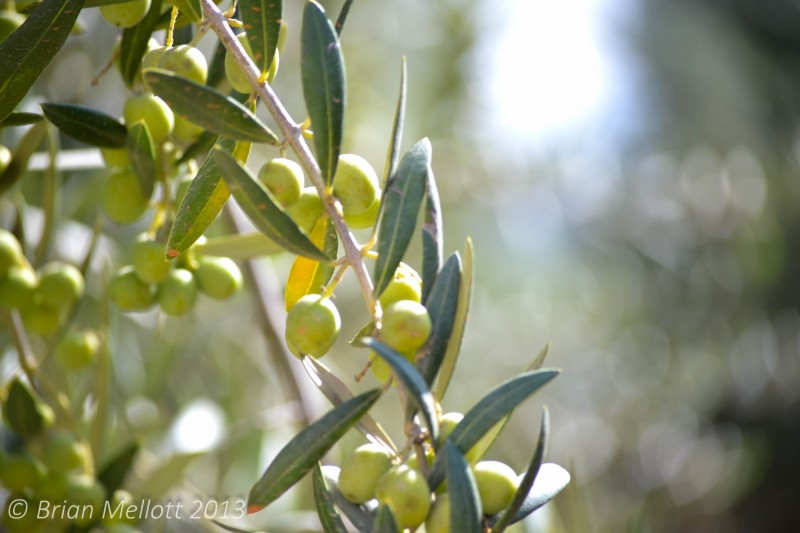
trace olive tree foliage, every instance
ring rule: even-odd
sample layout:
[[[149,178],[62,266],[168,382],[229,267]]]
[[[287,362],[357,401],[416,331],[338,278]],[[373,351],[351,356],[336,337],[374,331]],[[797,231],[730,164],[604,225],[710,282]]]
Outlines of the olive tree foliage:
[[[311,417],[252,482],[246,498],[203,509],[202,518],[234,531],[260,531],[269,505],[308,475],[320,525],[326,531],[346,531],[345,522],[361,531],[413,530],[426,522],[428,531],[501,531],[544,505],[566,486],[570,476],[561,466],[544,462],[550,420],[545,409],[530,463],[519,477],[507,464],[481,460],[516,407],[553,379],[559,370],[543,368],[546,348],[522,372],[493,387],[465,413],[443,412],[444,397],[452,378],[468,316],[473,282],[473,245],[445,257],[442,213],[432,167],[433,147],[425,138],[406,144],[402,136],[406,102],[406,63],[398,58],[400,87],[381,174],[359,155],[344,153],[347,84],[342,33],[353,2],[347,0],[335,20],[316,1],[285,5],[279,0],[242,0],[230,6],[208,0],[44,0],[40,2],[7,2],[0,16],[0,126],[17,140],[10,149],[0,145],[0,188],[4,228],[0,230],[0,313],[3,323],[3,417],[0,468],[5,506],[1,524],[10,531],[85,530],[130,531],[151,521],[186,518],[143,513],[144,498],[165,494],[193,455],[174,454],[143,484],[130,484],[138,465],[147,464],[147,445],[127,433],[114,407],[113,391],[125,391],[125,376],[110,369],[121,364],[122,318],[159,317],[152,334],[178,327],[177,316],[194,313],[204,298],[227,300],[243,289],[255,304],[264,328],[278,348],[270,364],[289,380],[301,404],[307,379],[333,404],[324,415]],[[95,107],[54,100],[40,103],[40,113],[18,109],[74,30],[81,10],[95,9],[122,32],[111,62],[130,92],[115,116]],[[102,189],[96,200],[104,213],[84,240],[84,259],[75,265],[53,257],[53,239],[60,239],[59,199],[67,181],[86,169],[62,166],[61,142],[101,150],[105,168]],[[369,318],[347,348],[364,363],[356,380],[340,378],[321,361],[352,317],[340,315],[334,300],[340,280],[353,276]],[[299,46],[301,82],[306,118],[292,118],[272,85],[285,46]],[[283,298],[276,306],[252,261],[262,256],[292,257]],[[103,241],[128,226],[139,232],[120,265],[98,270],[91,261]],[[405,441],[397,443],[370,413],[377,400],[391,393],[399,400],[401,417],[386,421],[400,428]],[[323,464],[328,452],[353,428],[367,441],[339,466]],[[38,507],[84,505],[89,513],[18,514],[18,501]],[[296,38],[288,39],[283,10],[302,10]],[[258,170],[247,166],[253,147],[273,154]],[[195,45],[206,36],[215,40],[216,49],[208,59]],[[408,263],[414,237],[423,245],[417,270]],[[220,215],[234,228],[223,235],[209,229]],[[31,230],[28,214],[34,203],[41,216],[41,229]],[[36,152],[43,153],[43,171],[33,171]],[[263,106],[271,121],[256,114]],[[189,38],[176,45],[176,33]]]

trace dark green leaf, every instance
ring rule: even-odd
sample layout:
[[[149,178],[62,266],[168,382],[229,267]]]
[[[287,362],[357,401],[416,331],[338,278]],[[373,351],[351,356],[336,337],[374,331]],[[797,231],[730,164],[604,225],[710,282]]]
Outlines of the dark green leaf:
[[[328,185],[332,182],[335,172],[341,147],[344,127],[345,99],[346,95],[344,62],[336,33],[321,6],[313,1],[308,1],[304,9],[301,33],[301,73],[304,98],[314,133],[314,142],[317,160],[319,164],[324,182]]]
[[[450,531],[468,533],[481,533],[482,529],[481,524],[482,512],[480,499],[475,481],[469,465],[463,455],[457,447],[449,441],[444,443],[445,457],[445,467],[448,484],[447,484],[450,501]]]
[[[449,257],[433,285],[430,295],[425,305],[431,318],[432,328],[430,337],[427,343],[428,351],[427,355],[420,360],[418,364],[420,371],[428,383],[432,385],[443,362],[448,345],[450,341],[457,311],[462,268],[460,255],[456,252]]]
[[[191,159],[195,159],[200,155],[209,151],[214,145],[217,142],[218,136],[204,130],[199,139],[187,147],[180,159],[176,163],[176,167],[187,162]]]
[[[398,353],[377,339],[367,337],[361,340],[367,346],[371,348],[390,365],[395,375],[407,390],[412,401],[422,414],[426,421],[433,442],[438,444],[438,421],[434,399],[423,377],[414,366],[402,355]]]
[[[315,504],[320,522],[325,533],[348,533],[346,528],[333,504],[333,497],[331,493],[326,480],[322,473],[321,466],[318,462],[313,469],[313,487]]]
[[[19,126],[34,124],[42,120],[42,116],[34,113],[24,112],[13,112],[0,122],[0,128]]]
[[[146,124],[142,121],[139,121],[130,126],[126,144],[132,168],[138,178],[142,188],[143,193],[146,198],[150,198],[153,193],[156,175],[156,166],[155,149],[153,141]]]
[[[374,270],[375,296],[380,296],[392,279],[397,268],[406,252],[413,234],[419,211],[424,195],[428,171],[431,159],[431,143],[426,137],[414,145],[403,157],[399,165],[395,178],[391,179],[383,198],[383,207],[380,215],[377,242],[378,256]]]
[[[341,511],[360,533],[372,533],[372,527],[375,511],[374,500],[361,505],[354,504],[345,498],[338,489],[337,487],[340,470],[337,466],[326,465],[321,468],[322,475],[327,482],[336,507]]]
[[[400,89],[393,122],[391,138],[387,150],[383,176],[382,189],[382,197],[385,198],[387,193],[390,182],[394,179],[400,154],[400,148],[402,140],[402,134],[405,117],[405,112],[407,93],[407,62],[405,56],[403,56],[401,67],[400,80]],[[385,208],[385,202],[381,202],[378,217],[380,217]]]
[[[353,0],[346,0],[341,9],[335,25],[336,32],[340,36],[343,30],[343,28],[350,10]]]
[[[443,226],[439,196],[433,173],[430,170],[426,186],[426,205],[424,213],[424,223],[422,227],[422,244],[423,248],[422,267],[422,302],[426,303],[429,294],[436,279],[437,274],[442,267],[443,259]]]
[[[386,505],[379,505],[373,524],[373,533],[398,533],[398,527],[396,523],[395,518],[390,508]]]
[[[523,519],[550,501],[564,489],[570,483],[570,475],[565,469],[558,465],[553,463],[546,463],[541,465],[537,474],[534,484],[520,508],[509,523],[515,523]]]
[[[36,436],[46,429],[53,421],[53,414],[51,409],[23,382],[19,378],[15,378],[10,384],[7,396],[2,407],[3,415],[10,428],[21,437],[28,439]]]
[[[267,72],[274,57],[277,46],[282,17],[282,0],[239,0],[238,5],[240,17],[249,43],[251,47],[253,60],[260,72]]]
[[[477,402],[464,416],[449,436],[449,440],[458,447],[461,452],[465,454],[500,421],[509,414],[522,402],[558,375],[561,371],[554,369],[541,369],[535,371],[525,372],[506,381],[495,387]],[[443,466],[438,455],[430,479],[430,484],[434,489],[441,483],[443,475]]]
[[[328,257],[311,242],[308,237],[284,211],[271,195],[267,189],[232,157],[224,152],[217,150],[212,150],[217,165],[222,172],[230,191],[234,196],[240,206],[254,225],[271,239],[293,253],[321,261],[328,261],[332,259]]]
[[[16,183],[26,170],[30,158],[41,145],[47,134],[47,123],[43,121],[33,125],[24,135],[17,144],[13,152],[11,161],[7,168],[0,176],[0,194],[4,193]]]
[[[66,104],[46,103],[40,105],[47,119],[65,134],[79,141],[93,146],[118,148],[125,145],[127,130],[125,126],[108,114],[86,106]]]
[[[118,489],[122,488],[133,463],[133,461],[140,448],[139,443],[132,443],[117,453],[109,460],[106,463],[100,471],[97,477],[99,481],[103,484],[109,497]]]
[[[303,366],[315,384],[331,403],[335,406],[349,400],[354,396],[347,386],[323,364],[312,357],[307,356],[302,359]],[[383,446],[393,454],[397,454],[397,448],[386,432],[369,414],[365,414],[356,424],[357,429],[370,441]]]
[[[474,276],[473,275],[474,253],[471,239],[467,238],[463,263],[461,270],[461,279],[459,288],[457,309],[452,330],[445,354],[438,372],[438,377],[434,389],[434,395],[439,401],[443,398],[448,386],[459,355],[470,307]]]
[[[5,119],[28,93],[35,82],[63,45],[72,30],[85,0],[45,0],[30,15],[20,27],[0,43],[0,121]]]
[[[281,450],[260,479],[251,489],[248,498],[248,505],[266,506],[275,500],[304,476],[362,415],[366,413],[379,398],[381,391],[376,389],[360,395],[336,407],[316,422],[302,430]]]
[[[127,3],[136,0],[86,0],[86,1],[83,7],[86,8],[98,7],[108,5]]]
[[[171,0],[172,4],[179,8],[180,12],[185,15],[194,22],[200,21],[202,18],[202,9],[200,0]]]
[[[143,19],[136,25],[123,31],[120,49],[120,69],[123,79],[129,87],[133,86],[140,67],[142,58],[147,50],[149,39],[160,23],[162,0],[152,0],[150,9]]]
[[[214,220],[231,195],[214,158],[209,153],[192,181],[179,207],[168,239],[167,254],[169,258],[177,257],[188,249],[201,236]],[[230,154],[249,147],[248,143],[238,143],[229,139],[220,139],[216,145],[215,150],[223,150]]]
[[[517,491],[508,508],[498,515],[496,524],[492,529],[493,533],[502,533],[511,522],[512,517],[516,516],[529,494],[542,464],[546,451],[549,434],[549,412],[546,407],[543,410],[539,436],[536,448],[528,468],[520,483]]]
[[[208,86],[198,84],[180,76],[158,69],[145,69],[143,76],[156,95],[163,99],[177,115],[223,137],[244,141],[278,144],[278,139],[256,116],[240,103]]]

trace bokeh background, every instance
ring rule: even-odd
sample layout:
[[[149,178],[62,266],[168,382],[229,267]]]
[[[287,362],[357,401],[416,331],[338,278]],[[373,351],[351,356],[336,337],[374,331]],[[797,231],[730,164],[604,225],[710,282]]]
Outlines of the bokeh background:
[[[360,154],[382,169],[397,93],[401,56],[408,57],[409,93],[404,149],[423,136],[431,137],[445,221],[445,252],[462,251],[469,235],[476,249],[476,286],[461,359],[444,408],[464,412],[483,392],[527,365],[550,342],[548,365],[564,368],[561,376],[516,413],[489,455],[522,471],[531,454],[542,404],[550,406],[553,433],[548,459],[568,467],[574,477],[570,488],[524,526],[528,532],[790,532],[799,524],[800,424],[800,286],[800,179],[798,133],[800,109],[800,8],[791,0],[404,0],[356,1],[342,38],[349,80],[346,151]],[[154,314],[114,315],[116,446],[136,434],[147,446],[135,473],[141,487],[160,480],[159,489],[231,497],[244,494],[267,462],[303,423],[301,406],[272,360],[280,355],[254,311],[251,295],[242,294],[232,303],[203,302],[190,318],[165,319]],[[80,16],[86,32],[71,39],[39,87],[41,99],[89,103],[117,115],[128,92],[113,69],[95,87],[88,82],[107,62],[116,32],[89,11]],[[79,259],[95,216],[104,170],[67,174],[61,213],[78,224],[64,224],[54,255]],[[353,280],[346,280],[336,295],[345,320],[342,339],[324,361],[357,390],[375,385],[370,375],[359,385],[351,379],[363,366],[367,355],[346,345],[367,317]],[[298,69],[300,0],[285,1],[290,37],[274,87],[296,119],[304,115]],[[271,530],[315,530],[312,501],[302,487],[279,501],[269,520]],[[91,290],[100,298],[103,274],[126,261],[125,249],[140,228],[109,228]],[[256,263],[269,298],[278,298],[292,259],[276,255]],[[402,435],[395,397],[386,395],[376,416],[392,435]],[[327,410],[326,401],[303,380],[313,417]],[[204,530],[210,524],[152,524],[153,531]],[[361,442],[352,434],[330,460]],[[254,156],[252,167],[275,154],[266,149]],[[329,12],[337,14],[341,1],[323,1]],[[230,223],[220,220],[213,232],[231,232]],[[36,203],[36,183],[28,183],[27,195]],[[214,41],[209,36],[200,43],[209,54]],[[3,358],[4,370],[13,371],[12,357]]]

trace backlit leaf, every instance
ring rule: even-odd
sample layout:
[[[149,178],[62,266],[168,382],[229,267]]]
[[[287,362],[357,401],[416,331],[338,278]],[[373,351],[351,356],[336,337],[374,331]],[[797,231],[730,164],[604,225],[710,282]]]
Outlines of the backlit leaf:
[[[325,533],[347,533],[347,530],[338,513],[333,503],[333,497],[321,469],[321,465],[317,463],[314,468],[313,473],[313,488],[315,504],[320,522]]]
[[[327,262],[321,262],[298,255],[291,268],[285,290],[285,302],[287,313],[298,300],[308,294],[321,294],[334,272],[333,266]],[[330,257],[335,257],[338,250],[338,240],[335,228],[329,217],[323,216],[316,221],[310,237],[312,243]]]
[[[462,265],[459,253],[455,253],[450,256],[436,279],[425,306],[430,316],[432,325],[431,335],[427,342],[428,354],[418,362],[420,371],[428,383],[432,385],[441,366],[451,338],[457,312]]]

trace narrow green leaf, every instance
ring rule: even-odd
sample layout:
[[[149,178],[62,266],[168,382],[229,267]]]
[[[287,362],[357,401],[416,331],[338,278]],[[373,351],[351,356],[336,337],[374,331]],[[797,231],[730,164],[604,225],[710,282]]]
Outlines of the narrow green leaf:
[[[139,444],[134,442],[124,448],[111,457],[105,464],[99,472],[97,477],[106,489],[106,493],[110,496],[115,491],[123,486],[135,458],[140,448]]]
[[[10,385],[2,409],[3,416],[9,427],[20,436],[26,439],[32,438],[39,434],[52,424],[54,417],[52,411],[33,390],[19,378],[15,378]]]
[[[157,170],[154,144],[146,123],[139,121],[130,126],[126,145],[132,168],[139,180],[145,197],[150,198],[153,192],[155,183]]]
[[[234,196],[242,209],[256,227],[271,239],[293,253],[321,261],[328,261],[332,259],[328,257],[312,243],[309,238],[283,210],[266,188],[231,156],[219,150],[213,150],[212,152],[218,166],[221,170],[230,191]]]
[[[456,252],[449,257],[433,285],[430,295],[425,305],[431,318],[432,328],[430,337],[427,343],[428,353],[418,363],[421,372],[428,384],[432,385],[444,360],[445,354],[451,338],[457,312],[462,265],[460,255]]]
[[[492,529],[493,533],[502,533],[511,522],[512,518],[516,516],[527,498],[532,488],[543,461],[546,452],[547,444],[549,437],[549,429],[550,423],[548,410],[545,406],[543,410],[539,436],[534,453],[528,468],[519,485],[517,492],[509,505],[503,512],[498,514],[496,524]]]
[[[458,302],[450,339],[438,373],[438,378],[434,387],[434,395],[437,400],[441,400],[444,396],[448,386],[459,355],[471,303],[474,280],[473,270],[474,260],[474,252],[471,239],[467,237],[461,273],[461,279],[459,287]]]
[[[331,493],[326,480],[322,473],[321,466],[318,462],[313,469],[313,488],[315,504],[320,522],[325,533],[348,533],[346,528],[333,504],[333,497]]]
[[[172,4],[179,8],[180,12],[190,18],[194,22],[200,21],[202,18],[202,9],[200,0],[171,0]]]
[[[407,61],[404,55],[402,59],[400,78],[400,88],[393,121],[391,138],[387,149],[382,186],[382,198],[385,198],[387,193],[390,182],[394,179],[400,155],[400,148],[402,140],[402,135],[405,118],[405,111],[407,95]],[[379,209],[378,218],[381,216],[385,208],[385,202],[381,202]]]
[[[176,257],[187,250],[205,231],[216,217],[230,196],[228,188],[216,163],[216,159],[211,156],[211,152],[206,158],[191,183],[179,207],[168,239],[167,252],[168,258]],[[229,139],[220,139],[214,149],[232,153],[236,150],[243,149],[249,143],[238,143]]]
[[[524,372],[496,386],[478,401],[464,416],[449,436],[449,440],[458,447],[464,455],[479,441],[499,422],[516,408],[522,402],[558,375],[561,371],[554,369],[541,369],[536,371]],[[441,483],[443,476],[443,467],[442,462],[438,456],[429,479],[432,488],[436,487]]]
[[[97,7],[108,5],[127,3],[136,0],[86,0],[84,5],[84,9],[88,8]]]
[[[345,498],[337,488],[340,470],[338,466],[326,465],[321,468],[322,475],[327,482],[336,507],[341,511],[360,533],[372,533],[372,528],[376,507],[374,504],[374,500],[361,505],[354,504]]]
[[[371,348],[391,366],[395,375],[407,390],[412,401],[422,414],[425,420],[434,444],[438,443],[438,421],[434,399],[424,378],[414,366],[402,355],[398,353],[377,339],[368,337],[361,340],[365,345]]]
[[[376,330],[374,322],[370,321],[361,328],[353,337],[348,344],[356,348],[364,348],[368,347],[363,343],[363,338],[371,336],[376,334]]]
[[[44,0],[30,15],[21,26],[0,43],[0,121],[8,117],[20,101],[24,98],[35,82],[63,45],[72,30],[85,0]]]
[[[307,356],[302,359],[303,366],[314,383],[335,407],[355,396],[344,383],[323,364],[312,357]],[[356,424],[357,429],[370,441],[384,447],[394,455],[398,454],[398,449],[385,431],[369,414],[365,414]]]
[[[397,533],[399,532],[394,515],[391,510],[387,505],[379,505],[373,524],[373,533]]]
[[[316,422],[302,430],[281,450],[260,479],[251,489],[248,498],[248,505],[266,506],[275,500],[304,476],[362,415],[366,413],[379,398],[381,391],[376,389],[360,395],[336,407]]]
[[[205,130],[201,135],[199,139],[187,147],[180,159],[176,162],[176,166],[179,166],[189,161],[189,160],[198,158],[201,154],[207,154],[212,149],[218,138],[218,136]]]
[[[413,146],[403,157],[399,165],[395,178],[391,180],[382,201],[384,205],[380,216],[377,240],[377,249],[378,255],[373,276],[375,284],[374,294],[377,298],[390,283],[395,271],[406,252],[413,234],[421,204],[424,196],[426,180],[431,158],[431,145],[428,139],[424,138]]]
[[[422,245],[423,249],[422,264],[422,302],[426,303],[429,294],[443,263],[443,224],[439,196],[433,173],[430,168],[426,185],[426,205],[424,213],[424,223],[422,227]]]
[[[538,369],[542,367],[547,356],[549,352],[550,347],[550,343],[547,343],[540,351],[534,359],[530,366],[526,370],[534,370]]]
[[[247,260],[268,255],[272,255],[285,252],[284,248],[280,246],[260,232],[250,232],[252,233],[235,234],[209,238],[205,241],[196,245],[197,253],[204,255],[222,256],[240,260]]]
[[[341,36],[342,31],[350,10],[353,0],[346,0],[339,12],[335,26],[336,31],[337,35]]]
[[[26,112],[13,112],[0,122],[0,128],[19,126],[34,124],[42,120],[42,115]]]
[[[465,533],[481,533],[482,529],[481,519],[483,514],[480,499],[474,477],[470,467],[460,450],[448,440],[444,445],[445,455],[445,466],[450,504],[450,531]]]
[[[156,95],[163,99],[177,115],[221,136],[237,140],[275,144],[279,143],[277,137],[256,116],[240,103],[212,88],[159,69],[145,69],[143,76]]]
[[[326,185],[330,185],[334,177],[342,142],[346,96],[344,63],[337,35],[321,6],[313,1],[308,1],[303,12],[301,35],[301,73],[304,98],[314,133],[314,143],[318,163]]]
[[[120,49],[120,69],[123,79],[129,88],[133,86],[140,68],[142,58],[146,52],[149,40],[161,21],[161,14],[162,0],[152,0],[149,11],[138,24],[123,31]]]
[[[43,121],[35,124],[26,132],[14,148],[11,161],[6,169],[0,176],[0,195],[4,193],[14,185],[22,176],[27,169],[28,163],[31,157],[41,145],[47,135],[47,123]]]
[[[571,478],[570,474],[562,467],[553,463],[546,463],[541,465],[536,476],[533,486],[519,509],[509,523],[515,523],[523,519],[547,503],[560,493],[569,483]]]
[[[278,39],[282,17],[283,4],[282,0],[239,0],[238,5],[241,21],[251,48],[254,63],[262,73],[268,71],[277,49]]]
[[[125,145],[127,130],[125,126],[108,114],[86,106],[67,104],[46,103],[40,104],[47,119],[65,134],[86,144],[99,147],[121,147]]]

